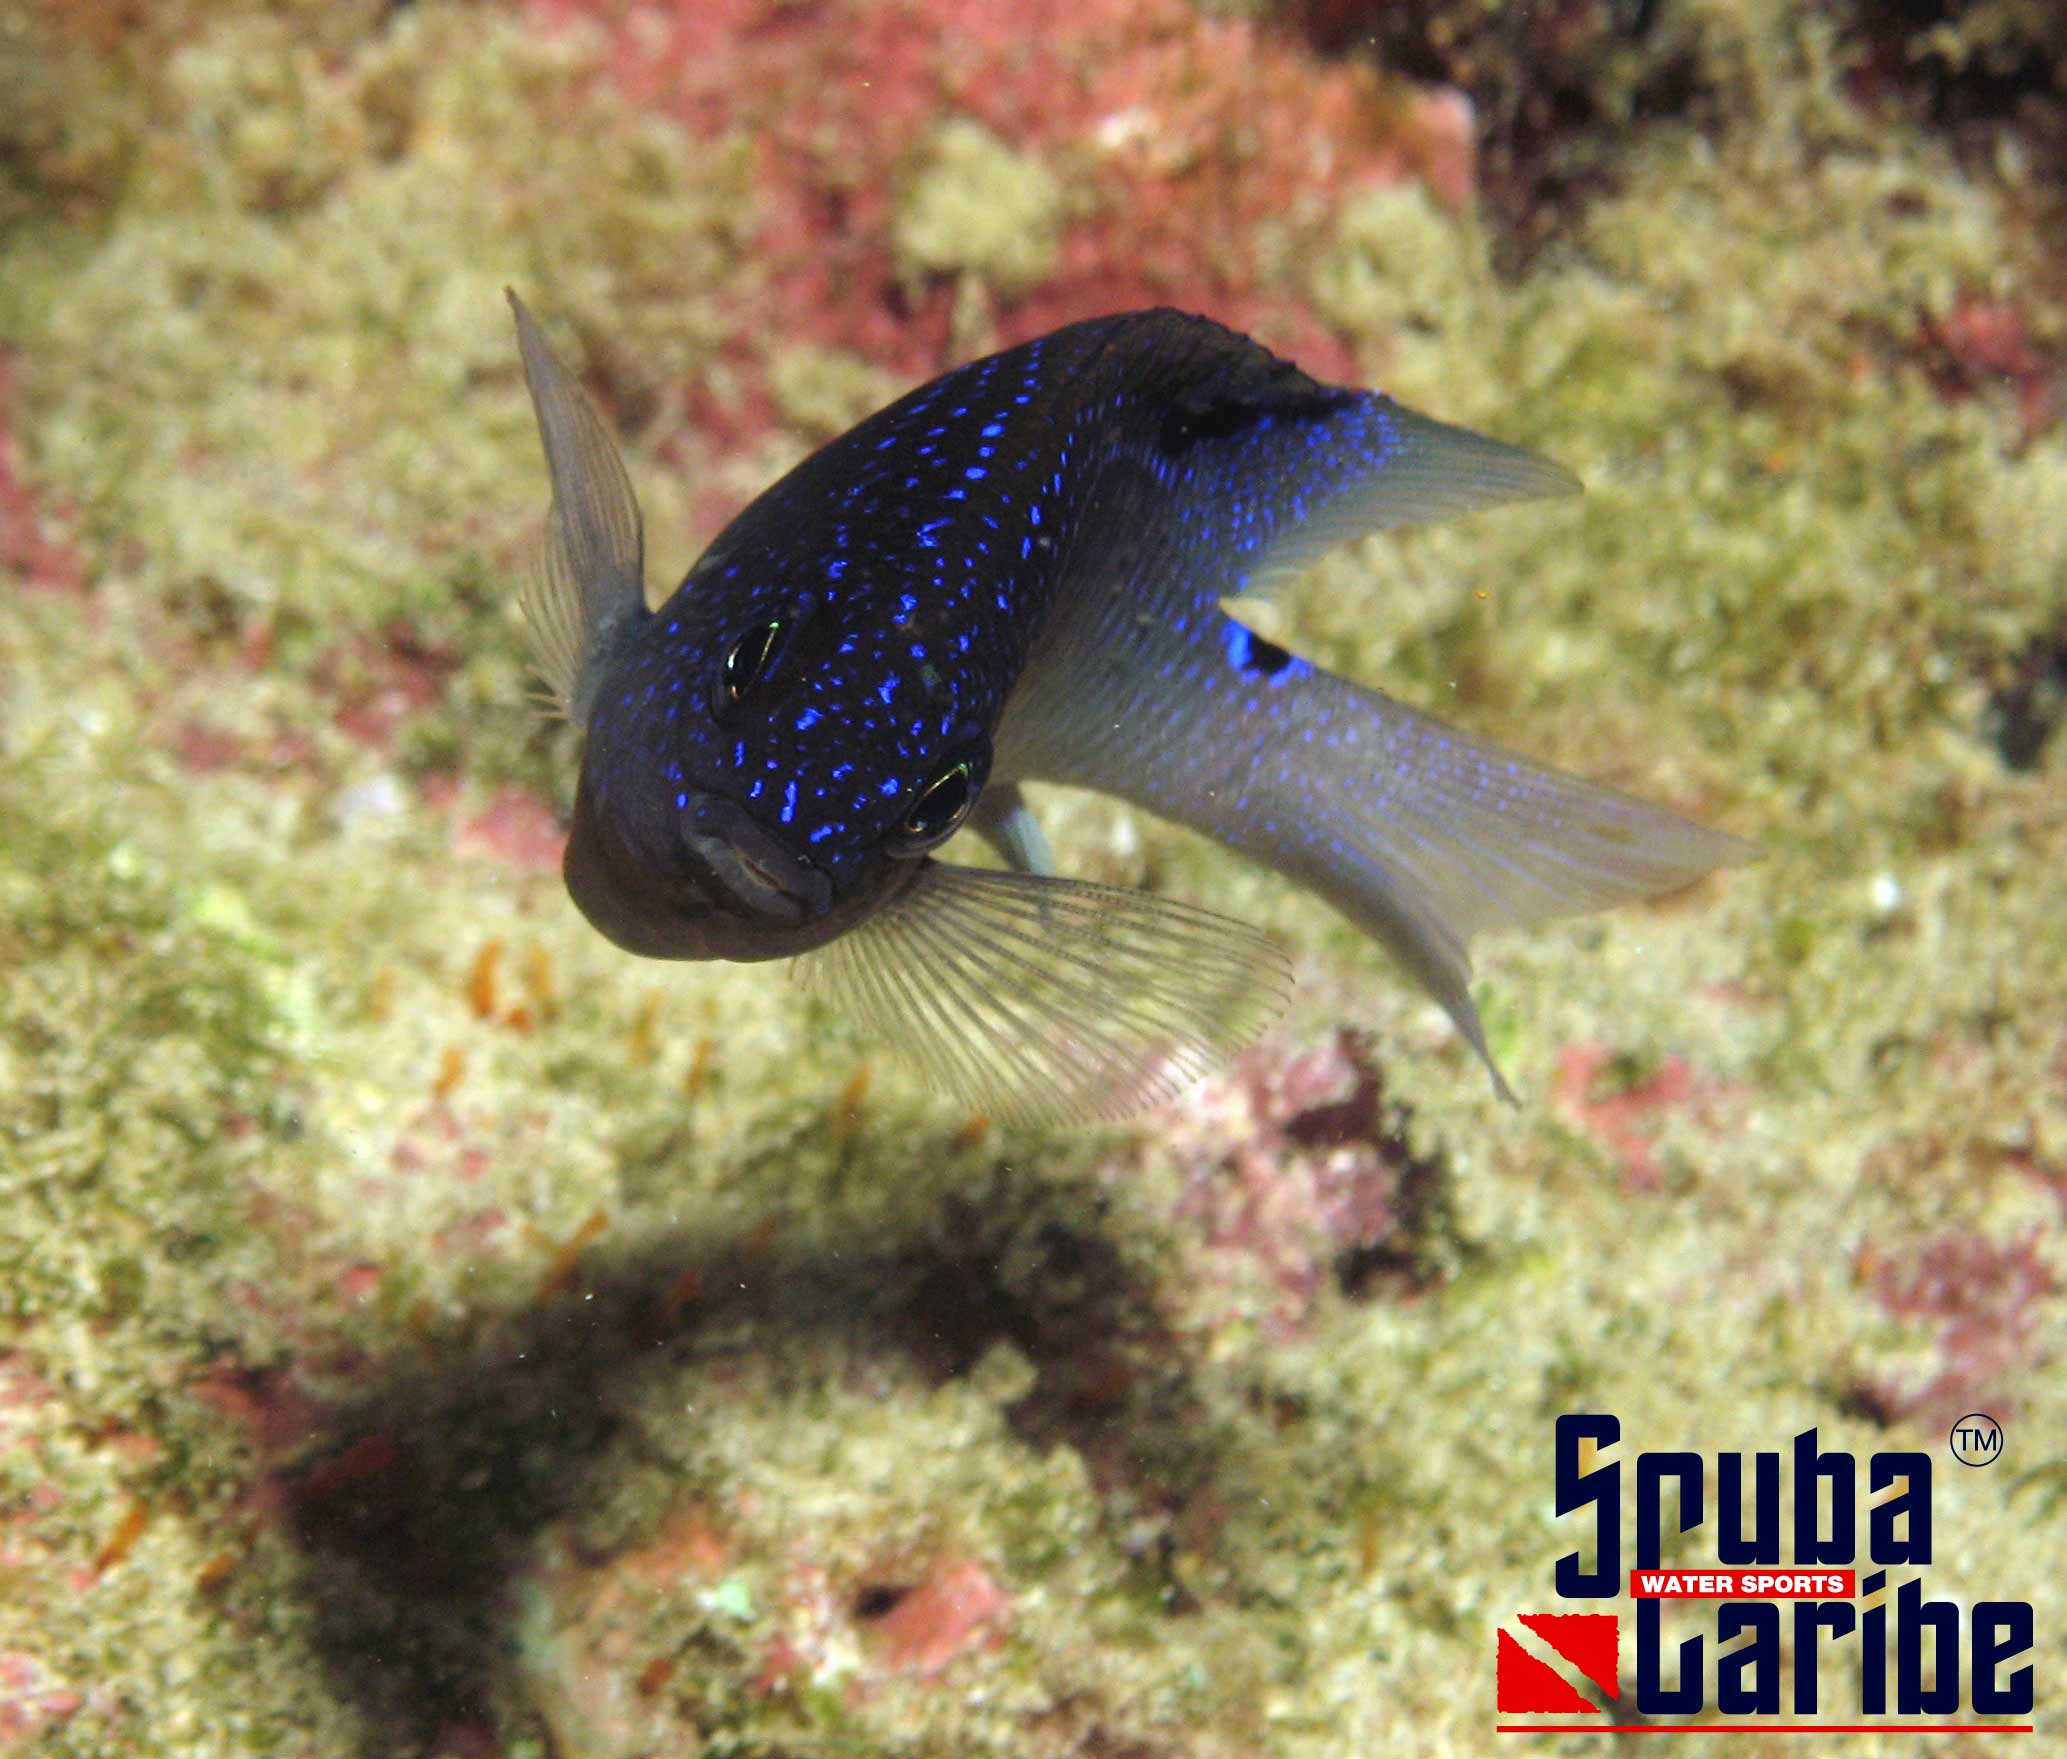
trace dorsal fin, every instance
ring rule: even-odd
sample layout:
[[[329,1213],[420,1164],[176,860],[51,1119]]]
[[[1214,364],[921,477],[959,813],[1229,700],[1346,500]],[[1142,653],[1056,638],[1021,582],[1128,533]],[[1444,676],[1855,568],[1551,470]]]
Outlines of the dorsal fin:
[[[1576,494],[1581,484],[1561,466],[1510,445],[1421,415],[1379,392],[1325,385],[1252,340],[1209,320],[1168,311],[1142,314],[1127,341],[1150,416],[1134,423],[1151,469],[1163,478],[1178,505],[1224,541],[1210,585],[1214,597],[1270,591],[1334,547],[1382,529],[1425,523],[1507,503]]]
[[[1431,419],[1376,393],[1368,395],[1368,418],[1390,434],[1393,447],[1383,461],[1365,471],[1349,473],[1316,500],[1303,517],[1290,521],[1257,553],[1239,587],[1243,594],[1265,594],[1280,588],[1329,551],[1381,530],[1434,522],[1510,503],[1580,494],[1580,481],[1561,465],[1477,433]]]

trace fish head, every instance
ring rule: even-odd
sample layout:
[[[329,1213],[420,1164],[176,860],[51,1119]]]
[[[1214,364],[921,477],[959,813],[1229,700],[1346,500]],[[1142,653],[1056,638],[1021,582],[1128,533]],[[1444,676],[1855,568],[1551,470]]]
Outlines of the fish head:
[[[692,578],[625,652],[594,706],[564,873],[572,897],[600,932],[631,952],[659,958],[757,960],[791,956],[825,944],[901,894],[915,879],[923,857],[963,824],[983,787],[990,765],[990,739],[925,662],[922,643],[896,635],[861,641],[869,620],[806,594],[718,592]]]

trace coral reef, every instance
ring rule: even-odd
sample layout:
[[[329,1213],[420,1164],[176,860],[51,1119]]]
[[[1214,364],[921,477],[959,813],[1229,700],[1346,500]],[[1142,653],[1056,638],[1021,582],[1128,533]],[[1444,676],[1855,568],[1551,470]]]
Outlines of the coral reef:
[[[2035,1602],[2040,1730],[2056,1742],[2067,1575],[2067,916],[2067,437],[2061,25],[2042,0],[1877,10],[1734,1],[1278,7],[1094,0],[1040,18],[982,0],[0,1],[0,1071],[0,1753],[368,1756],[1461,1754],[1490,1745],[1495,1631],[1551,1600],[1550,1423],[1562,1410],[1613,1410],[1643,1447],[1929,1449],[1937,1460],[1935,1594]],[[545,314],[627,443],[659,577],[802,450],[952,358],[1104,308],[1167,299],[1573,465],[1584,500],[1361,545],[1256,614],[1273,638],[1535,754],[1679,804],[1759,840],[1765,859],[1683,898],[1485,946],[1481,1007],[1525,1106],[1507,1115],[1435,1010],[1313,900],[1104,800],[1043,801],[1064,866],[1267,922],[1299,957],[1294,1015],[1232,1071],[1127,1129],[1042,1135],[947,1113],[767,968],[667,969],[618,956],[568,906],[555,871],[574,740],[530,705],[512,581],[545,493],[501,288]],[[1943,1426],[1978,1407],[2005,1425],[2003,1465],[1955,1470]]]

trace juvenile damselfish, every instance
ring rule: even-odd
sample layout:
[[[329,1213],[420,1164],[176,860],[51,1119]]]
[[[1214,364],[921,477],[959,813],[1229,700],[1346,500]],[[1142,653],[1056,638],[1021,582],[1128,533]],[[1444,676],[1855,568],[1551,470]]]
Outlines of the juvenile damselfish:
[[[1180,901],[1060,878],[1019,785],[1028,779],[1093,788],[1200,831],[1310,888],[1363,928],[1436,997],[1509,1099],[1467,989],[1471,936],[1666,891],[1748,853],[1738,840],[1632,798],[1528,762],[1310,664],[1228,616],[1221,603],[1270,590],[1331,546],[1375,530],[1578,489],[1560,466],[1413,412],[1377,392],[1326,386],[1217,323],[1163,309],[1088,320],[955,370],[911,392],[806,459],[733,519],[657,612],[646,605],[641,517],[615,446],[579,386],[513,293],[518,340],[553,485],[547,537],[523,598],[542,670],[562,710],[588,734],[564,865],[570,894],[595,927],[627,951],[655,958],[753,961],[798,956],[802,979],[979,1111],[1060,1119],[1121,1114],[1174,1093],[1264,1029],[1290,991],[1284,957],[1258,933]],[[933,851],[966,824],[1000,852],[1003,870],[945,863]]]

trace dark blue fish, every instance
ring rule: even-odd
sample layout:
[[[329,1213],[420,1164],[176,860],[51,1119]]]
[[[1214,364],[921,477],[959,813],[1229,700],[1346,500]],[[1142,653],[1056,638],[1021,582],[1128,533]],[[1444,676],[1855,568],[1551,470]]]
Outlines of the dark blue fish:
[[[1445,1007],[1507,1098],[1467,988],[1471,936],[1669,890],[1748,852],[1735,838],[1504,752],[1302,660],[1224,614],[1220,601],[1269,589],[1333,545],[1379,529],[1578,489],[1562,468],[1363,391],[1325,386],[1220,325],[1162,309],[1087,321],[958,369],[912,392],[802,462],[731,522],[658,612],[646,608],[640,515],[617,453],[594,410],[513,294],[520,343],[555,494],[543,559],[525,597],[542,667],[562,709],[588,733],[564,873],[579,908],[620,947],[655,958],[752,960],[802,955],[801,975],[975,1108],[1054,1118],[1119,1114],[1175,1092],[1265,1028],[1290,987],[1283,956],[1251,929],[1150,894],[1060,880],[1017,784],[1029,779],[1094,788],[1201,831],[1311,888],[1378,939]],[[931,853],[966,823],[1002,852],[1010,872],[949,865]]]

